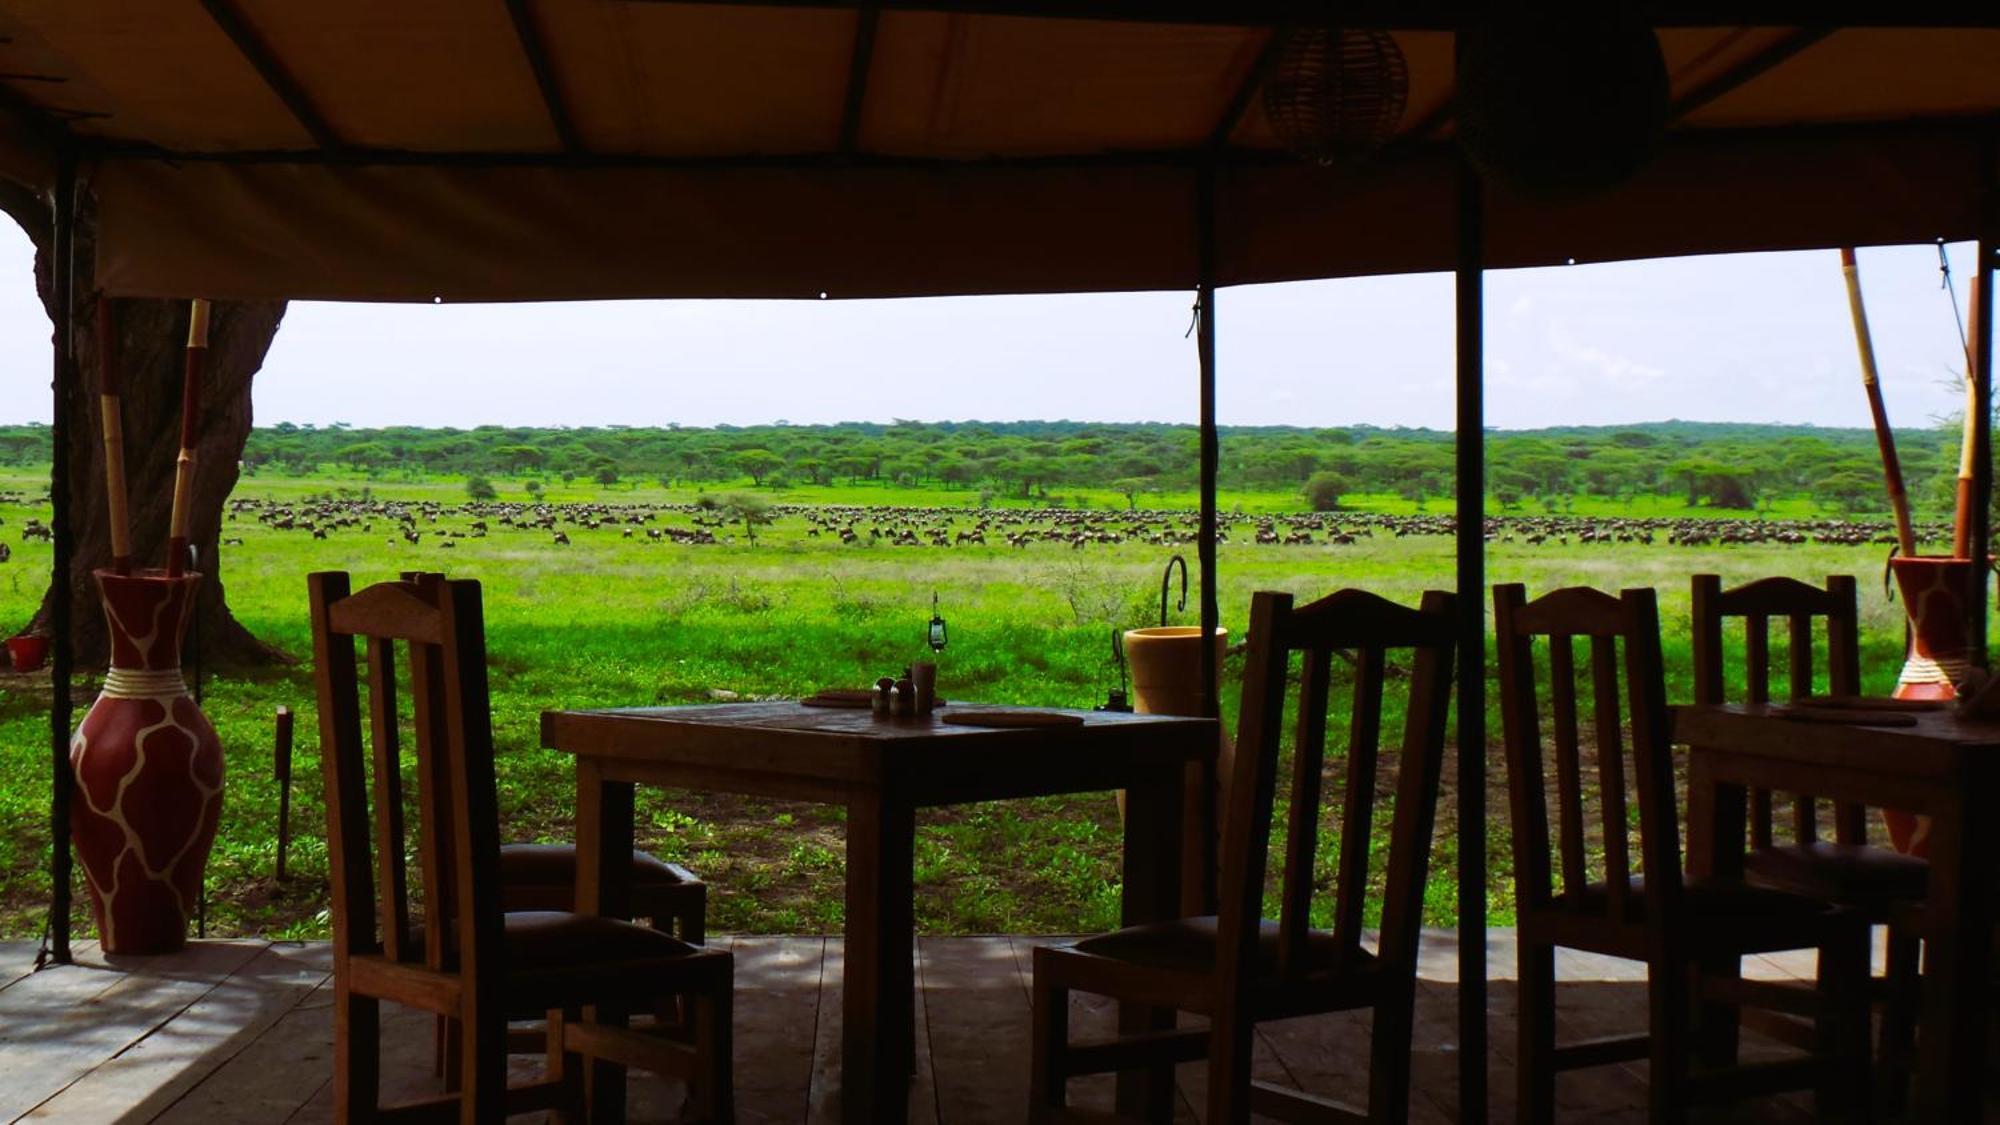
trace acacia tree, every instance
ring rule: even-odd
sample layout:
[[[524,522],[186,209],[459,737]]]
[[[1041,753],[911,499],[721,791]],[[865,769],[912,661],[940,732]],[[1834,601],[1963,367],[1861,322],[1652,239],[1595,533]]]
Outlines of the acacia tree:
[[[240,461],[251,427],[251,380],[263,361],[283,315],[285,301],[213,303],[205,368],[190,533],[204,580],[194,614],[205,660],[236,664],[267,663],[284,657],[243,628],[227,607],[219,543],[225,503],[238,478]],[[113,303],[114,339],[121,374],[125,447],[135,563],[155,566],[164,561],[174,465],[179,445],[181,383],[188,313],[186,300],[119,299]],[[63,421],[72,437],[67,464],[75,548],[70,570],[72,646],[79,665],[97,665],[107,660],[108,640],[91,572],[111,559],[97,393],[101,375],[94,300],[94,211],[86,199],[79,208],[75,247],[76,287],[75,385],[63,399]],[[19,190],[0,190],[0,208],[19,223],[36,247],[35,280],[40,297],[53,320],[52,217],[46,201]],[[52,584],[29,629],[47,629],[54,593]]]

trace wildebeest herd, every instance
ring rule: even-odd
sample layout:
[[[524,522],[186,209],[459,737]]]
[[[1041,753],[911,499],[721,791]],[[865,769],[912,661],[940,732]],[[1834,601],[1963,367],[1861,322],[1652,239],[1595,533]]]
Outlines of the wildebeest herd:
[[[305,502],[237,498],[228,506],[228,518],[322,539],[347,534],[379,535],[387,546],[452,548],[461,540],[484,538],[498,528],[544,534],[549,545],[561,548],[587,536],[614,536],[643,543],[701,545],[732,542],[743,529],[718,508],[696,504],[524,503],[324,499]],[[928,548],[1053,545],[1075,549],[1130,542],[1171,548],[1195,543],[1199,535],[1198,514],[1185,510],[1111,510],[781,505],[769,509],[769,520],[800,519],[806,537],[858,545]],[[1564,547],[1605,544],[1700,546],[1747,544],[1817,544],[1851,546],[1893,543],[1893,531],[1887,523],[1828,519],[1730,519],[1567,516],[1494,516],[1486,520],[1485,537],[1489,543]],[[1268,515],[1224,514],[1219,519],[1218,541],[1285,546],[1342,546],[1377,537],[1450,536],[1457,524],[1451,515],[1402,516],[1347,512]],[[23,540],[48,537],[48,526],[31,518],[20,533]],[[224,544],[241,544],[242,538],[225,527]]]

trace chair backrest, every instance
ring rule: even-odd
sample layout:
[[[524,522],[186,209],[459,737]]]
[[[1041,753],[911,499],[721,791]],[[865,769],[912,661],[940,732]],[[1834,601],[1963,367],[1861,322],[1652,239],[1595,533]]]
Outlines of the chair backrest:
[[[1850,575],[1829,576],[1823,589],[1789,577],[1767,577],[1725,591],[1718,576],[1700,573],[1692,578],[1692,637],[1695,703],[1725,703],[1724,619],[1744,619],[1746,702],[1763,703],[1771,701],[1770,625],[1773,618],[1785,620],[1788,630],[1786,698],[1800,698],[1813,694],[1815,671],[1813,625],[1816,618],[1823,621],[1826,680],[1831,695],[1857,695],[1860,690],[1857,597],[1857,581]],[[1751,793],[1750,831],[1754,848],[1773,845],[1771,792],[1760,788]],[[1836,806],[1836,835],[1842,843],[1866,842],[1865,810],[1857,805]],[[1799,843],[1817,839],[1817,809],[1809,795],[1794,795],[1793,829]]]
[[[1495,626],[1518,901],[1523,911],[1546,907],[1559,892],[1573,894],[1567,904],[1587,912],[1599,906],[1606,920],[1627,919],[1633,869],[1629,830],[1630,793],[1635,791],[1640,813],[1640,856],[1652,918],[1665,918],[1678,904],[1681,882],[1679,834],[1656,600],[1652,589],[1627,589],[1617,596],[1586,587],[1561,588],[1531,602],[1520,584],[1495,586]],[[1594,787],[1583,771],[1575,643],[1579,637],[1589,641],[1590,731],[1598,766]],[[1547,638],[1548,694],[1553,743],[1544,745],[1534,651],[1536,637]],[[1586,788],[1595,788],[1603,861],[1601,873],[1588,862]],[[1555,768],[1556,838],[1551,841],[1545,761],[1552,754]],[[1607,887],[1601,904],[1579,893],[1601,879]],[[1559,851],[1562,892],[1557,891],[1551,853]],[[1625,748],[1628,718],[1631,750],[1629,764]],[[1621,670],[1625,713],[1621,716]]]
[[[479,583],[416,573],[352,593],[346,572],[321,572],[308,576],[328,827],[335,960],[368,953],[477,979],[479,963],[500,956],[503,922],[498,896],[498,820]],[[407,850],[406,800],[402,781],[403,723],[398,704],[398,648],[406,669],[418,791],[415,802],[421,914],[414,916]],[[366,650],[366,739],[355,642],[358,637]]]
[[[1406,718],[1395,782],[1395,803],[1377,957],[1386,963],[1414,965],[1446,728],[1456,624],[1453,595],[1427,592],[1416,610],[1359,590],[1344,590],[1297,609],[1289,593],[1258,592],[1253,596],[1237,747],[1222,840],[1219,946],[1225,980],[1244,980],[1254,971],[1292,652],[1303,653],[1279,918],[1278,971],[1288,977],[1357,965],[1374,827],[1384,689],[1389,650],[1412,650]],[[1345,745],[1346,779],[1333,888],[1333,965],[1307,952],[1333,669],[1348,652],[1353,660],[1350,732]]]

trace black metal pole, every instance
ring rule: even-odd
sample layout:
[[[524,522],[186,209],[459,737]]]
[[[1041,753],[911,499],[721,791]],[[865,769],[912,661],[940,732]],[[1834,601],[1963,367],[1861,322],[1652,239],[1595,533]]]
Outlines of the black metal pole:
[[[1213,640],[1219,627],[1217,529],[1219,445],[1216,416],[1215,308],[1216,302],[1216,201],[1215,166],[1204,161],[1197,178],[1198,309],[1197,342],[1199,369],[1199,458],[1200,518],[1198,561],[1201,574],[1200,616],[1203,640],[1200,649],[1200,667],[1203,689],[1203,715],[1220,719],[1220,673]],[[1213,847],[1222,814],[1213,796],[1220,788],[1212,782],[1204,788],[1209,794],[1209,829],[1206,833],[1210,862],[1205,863],[1201,902],[1212,909],[1217,891]]]
[[[1460,616],[1458,672],[1457,753],[1460,1076],[1460,1123],[1483,1123],[1487,1116],[1486,846],[1486,675],[1484,532],[1483,292],[1483,198],[1477,174],[1461,158],[1457,179],[1456,353],[1456,583]]]
[[[1975,269],[1979,307],[1973,309],[1971,319],[1977,331],[1973,344],[1973,404],[1974,484],[1970,528],[1974,557],[1983,561],[1974,569],[1977,578],[1970,593],[1970,639],[1975,663],[1990,669],[1988,645],[1991,584],[1985,560],[1991,559],[1991,511],[1993,484],[1991,443],[1994,285],[1997,258],[2000,254],[2000,197],[2000,189],[1989,189],[1982,236],[1976,244],[1978,260]]]
[[[48,929],[51,956],[58,964],[72,961],[69,927],[72,877],[69,826],[73,781],[69,760],[73,658],[71,620],[72,596],[71,567],[74,545],[70,455],[70,404],[75,395],[74,314],[75,158],[66,151],[60,156],[53,212],[51,276],[55,324],[54,337],[51,493],[53,553],[50,611],[52,693],[49,714],[52,789],[50,827],[51,841],[51,899]]]

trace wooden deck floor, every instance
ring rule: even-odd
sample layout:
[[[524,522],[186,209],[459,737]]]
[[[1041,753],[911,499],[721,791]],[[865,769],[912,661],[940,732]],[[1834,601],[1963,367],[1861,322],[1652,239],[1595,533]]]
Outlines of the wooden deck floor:
[[[0,943],[0,1121],[159,1122],[194,1125],[330,1121],[330,958],[326,945],[240,941],[199,942],[173,957],[105,959],[92,943],[78,946],[76,964],[31,973],[32,946]],[[920,944],[919,1064],[913,1095],[913,1121],[945,1125],[1024,1120],[1030,949],[1039,939],[1001,936],[925,939]],[[737,1092],[742,1122],[831,1123],[837,1101],[841,942],[817,937],[725,937],[737,956]],[[1256,1062],[1263,1078],[1358,1101],[1367,1048],[1365,1015],[1298,1019],[1261,1028]],[[1415,1120],[1431,1124],[1456,1117],[1453,935],[1427,934],[1416,1041]],[[1565,1037],[1636,1029],[1643,1025],[1643,966],[1579,955],[1562,963]],[[1595,1123],[1642,1120],[1644,1065],[1566,1075],[1559,1085],[1567,1119]],[[1511,1122],[1512,951],[1508,933],[1496,933],[1491,949],[1494,1121]],[[431,1090],[428,1017],[388,1010],[384,1078],[391,1091],[411,1095]],[[680,1092],[661,1080],[635,1076],[632,1120],[672,1120]],[[1807,1121],[1802,1099],[1760,1103],[1709,1119],[1722,1121]],[[1203,1076],[1199,1064],[1181,1068],[1182,1120],[1199,1121]],[[1081,997],[1072,1023],[1078,1036],[1109,1028],[1110,1006]],[[1746,973],[1784,979],[1810,970],[1810,960],[1752,958]],[[1108,1079],[1073,1084],[1078,1104],[1108,1104]]]

